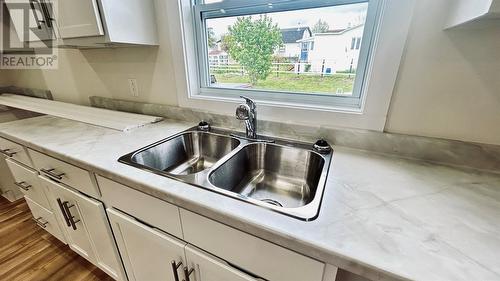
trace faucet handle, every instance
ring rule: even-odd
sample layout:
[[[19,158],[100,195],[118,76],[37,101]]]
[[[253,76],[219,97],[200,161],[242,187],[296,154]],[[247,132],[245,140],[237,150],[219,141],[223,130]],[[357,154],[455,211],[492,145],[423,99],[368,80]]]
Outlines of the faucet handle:
[[[247,104],[241,104],[237,107],[236,112],[236,116],[238,120],[248,120],[250,115],[250,110],[251,112],[250,106]]]
[[[248,97],[242,95],[239,97],[245,100],[247,105],[253,110],[257,109],[256,108],[256,104],[253,100]]]

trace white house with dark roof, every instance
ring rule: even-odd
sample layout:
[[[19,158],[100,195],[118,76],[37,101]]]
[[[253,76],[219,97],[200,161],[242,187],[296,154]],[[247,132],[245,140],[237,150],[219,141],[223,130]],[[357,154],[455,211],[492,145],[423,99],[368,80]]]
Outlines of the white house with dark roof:
[[[340,71],[354,70],[357,65],[359,57],[364,24],[359,25],[343,29],[331,30],[324,33],[318,33],[314,34],[310,37],[302,39],[297,41],[297,47],[302,47],[303,50],[307,49],[307,61],[311,66],[310,71],[320,73],[334,73]]]
[[[301,56],[301,45],[297,43],[299,40],[303,40],[311,37],[312,33],[309,27],[294,27],[290,28],[280,29],[282,36],[283,42],[283,46],[278,49],[277,54],[282,57],[299,59]]]

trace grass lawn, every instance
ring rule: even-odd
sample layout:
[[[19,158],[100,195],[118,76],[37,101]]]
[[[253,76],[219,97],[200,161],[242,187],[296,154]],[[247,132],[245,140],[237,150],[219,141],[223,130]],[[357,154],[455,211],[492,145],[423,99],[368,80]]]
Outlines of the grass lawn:
[[[250,87],[248,76],[244,76],[233,74],[215,74],[218,83],[235,83],[248,84],[248,88],[297,92],[310,93],[326,93],[333,94],[337,93],[337,89],[342,89],[344,93],[351,93],[352,91],[355,76],[341,75],[340,74],[321,77],[320,75],[307,75],[285,74],[281,74],[277,77],[275,73],[272,73],[266,80],[258,81],[256,85]]]

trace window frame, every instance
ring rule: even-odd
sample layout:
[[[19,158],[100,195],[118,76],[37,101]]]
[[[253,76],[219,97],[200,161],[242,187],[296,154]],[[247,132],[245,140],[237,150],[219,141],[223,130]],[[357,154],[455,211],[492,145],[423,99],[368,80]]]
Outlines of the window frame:
[[[195,93],[190,93],[190,97],[227,100],[236,98],[243,94],[261,102],[269,104],[292,106],[302,108],[313,108],[331,110],[341,110],[360,112],[366,95],[366,86],[376,38],[381,8],[381,0],[296,0],[292,1],[274,0],[257,0],[253,1],[239,0],[225,1],[200,5],[199,0],[192,0],[194,35],[196,54],[198,86],[199,90]],[[252,15],[268,12],[270,3],[273,8],[272,13],[277,12],[344,5],[363,3],[369,2],[364,28],[353,91],[351,96],[339,96],[334,93],[305,93],[286,91],[280,91],[260,89],[237,89],[216,87],[210,86],[210,78],[207,37],[206,20],[215,18]]]

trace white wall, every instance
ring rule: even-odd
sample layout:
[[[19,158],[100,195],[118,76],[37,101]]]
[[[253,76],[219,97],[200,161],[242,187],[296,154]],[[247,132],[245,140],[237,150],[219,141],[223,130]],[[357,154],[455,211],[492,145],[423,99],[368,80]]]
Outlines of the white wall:
[[[7,84],[9,84],[11,80],[10,78],[11,74],[11,72],[3,70],[0,70],[0,86],[7,86]]]
[[[443,31],[442,28],[446,20],[445,14],[454,0],[440,1],[427,0],[423,1],[419,0],[415,8],[415,15],[410,32],[406,54],[403,60],[390,108],[386,129],[387,131],[495,144],[500,144],[500,22],[495,26],[483,27]]]
[[[500,71],[500,27],[480,30],[462,30],[442,31],[446,13],[453,0],[418,0],[405,56],[403,60],[388,117],[386,130],[392,132],[439,137],[496,144],[500,144],[500,79],[498,79]],[[140,101],[174,105],[178,104],[174,75],[177,70],[173,69],[172,59],[180,54],[172,54],[169,39],[166,2],[171,1],[156,0],[160,4],[157,8],[161,46],[157,47],[102,50],[60,50],[60,69],[50,71],[12,71],[8,82],[20,86],[51,89],[56,99],[78,103],[88,103],[88,96],[95,95]],[[135,99],[128,93],[127,78],[137,77],[141,96]]]
[[[51,90],[56,100],[82,104],[87,104],[89,96],[95,95],[115,98],[173,105],[177,104],[175,84],[173,70],[169,63],[169,49],[154,47],[147,47],[143,48],[128,48],[97,50],[59,50],[59,69],[47,71],[31,70],[16,71],[12,83],[19,86],[47,89]],[[139,97],[134,97],[130,94],[128,82],[128,78],[136,78],[139,90]]]

